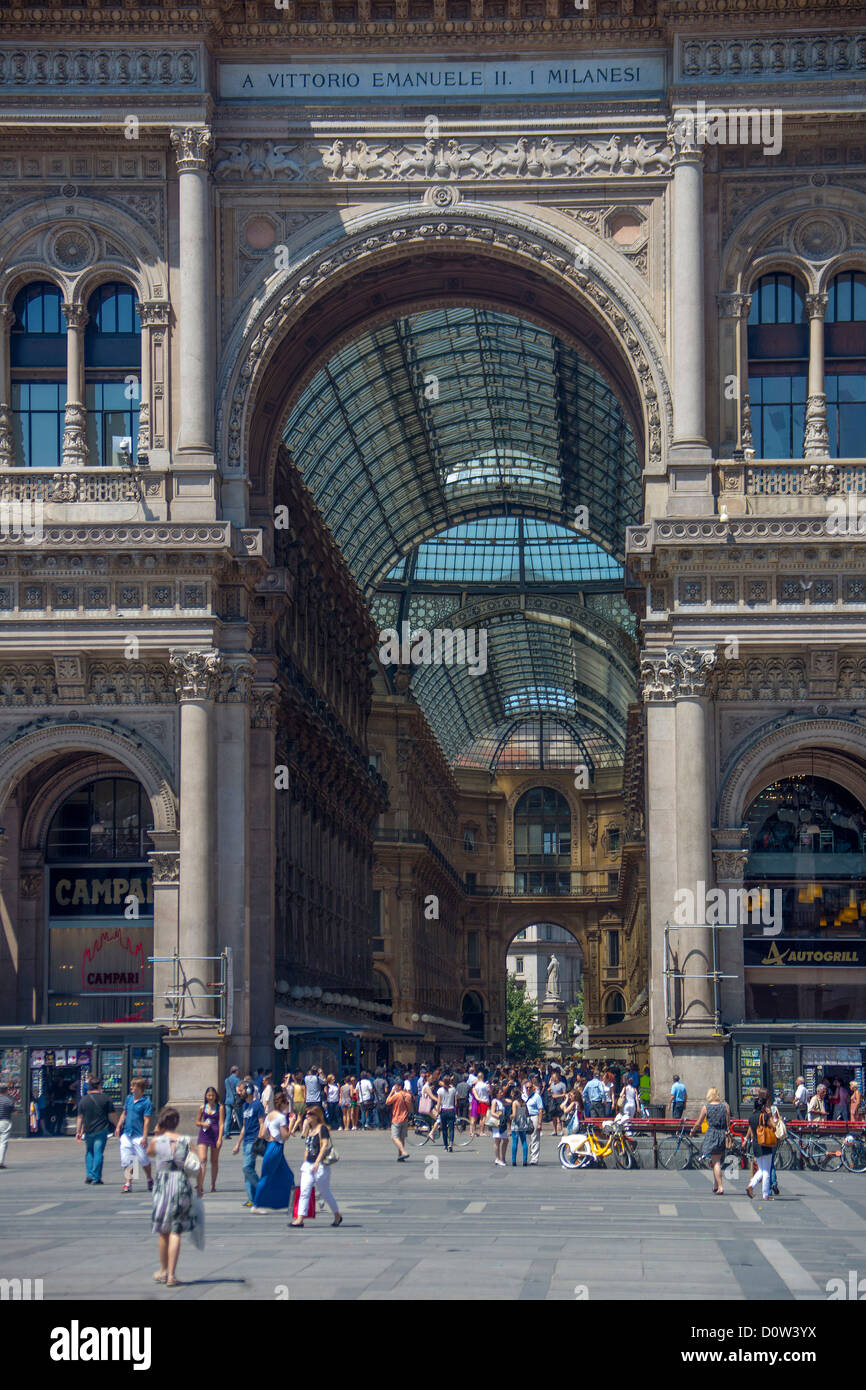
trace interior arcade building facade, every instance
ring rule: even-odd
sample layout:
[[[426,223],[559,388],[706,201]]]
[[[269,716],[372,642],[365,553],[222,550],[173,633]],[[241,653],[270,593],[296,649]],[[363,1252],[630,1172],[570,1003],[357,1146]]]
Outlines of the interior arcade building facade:
[[[574,1052],[562,1029],[580,983],[590,1055],[649,1061],[656,1106],[678,1072],[695,1096],[714,1083],[739,1107],[759,1082],[790,1099],[796,1075],[862,1075],[866,1048],[866,457],[866,143],[862,108],[866,11],[805,0],[790,28],[770,3],[572,0],[178,0],[170,7],[81,0],[77,7],[19,4],[0,19],[0,1073],[22,1101],[21,1130],[61,1126],[91,1068],[118,1099],[134,1075],[187,1108],[233,1064],[344,1067],[504,1055],[506,961],[529,961],[548,1051]],[[706,899],[718,889],[732,908],[713,920]]]

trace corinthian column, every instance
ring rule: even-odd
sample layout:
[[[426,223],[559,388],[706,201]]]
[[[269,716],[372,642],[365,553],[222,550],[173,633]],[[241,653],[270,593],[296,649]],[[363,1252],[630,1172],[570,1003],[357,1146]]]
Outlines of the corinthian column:
[[[683,445],[705,445],[705,352],[702,197],[702,153],[698,150],[680,150],[675,158],[672,198],[672,281],[673,443]]]
[[[188,1009],[196,1017],[213,1014],[213,1000],[205,1000],[206,981],[215,979],[215,965],[200,959],[215,955],[215,882],[214,703],[222,670],[222,661],[218,651],[173,651],[170,663],[175,676],[180,715],[180,952],[189,985]]]
[[[0,468],[14,467],[14,441],[12,429],[9,331],[14,321],[14,313],[10,305],[1,305],[0,310]]]
[[[176,151],[179,176],[180,388],[177,397],[180,403],[179,452],[213,453],[213,426],[214,352],[211,312],[213,257],[209,178],[212,136],[207,127],[172,131],[171,142]]]
[[[83,337],[88,317],[86,309],[78,305],[64,303],[63,310],[67,324],[67,391],[62,452],[63,467],[75,467],[86,466],[88,459],[86,432],[86,412],[84,404],[84,366]]]
[[[824,366],[824,317],[828,300],[827,293],[806,295],[806,310],[810,321],[808,387],[804,439],[804,458],[827,458],[829,454],[829,437],[827,423]]]

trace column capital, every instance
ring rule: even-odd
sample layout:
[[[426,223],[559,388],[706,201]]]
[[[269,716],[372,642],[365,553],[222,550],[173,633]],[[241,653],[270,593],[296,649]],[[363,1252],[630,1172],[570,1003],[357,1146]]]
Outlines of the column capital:
[[[740,320],[748,317],[752,300],[752,295],[739,292],[719,292],[717,296],[718,313],[720,318],[732,318]]]
[[[271,729],[276,728],[278,707],[278,692],[274,686],[254,688],[251,695],[250,720],[252,728]]]
[[[811,319],[816,318],[823,320],[825,315],[828,302],[828,294],[824,292],[822,293],[807,294],[805,297],[805,304],[807,316]]]
[[[67,327],[74,330],[83,330],[89,320],[89,315],[85,306],[65,301],[62,305],[63,312],[67,323]]]
[[[176,154],[178,173],[183,173],[202,170],[207,171],[210,167],[213,145],[212,132],[208,126],[192,128],[176,128],[171,131],[170,140]]]
[[[169,325],[171,307],[168,301],[154,300],[137,301],[137,310],[142,328],[163,327]]]
[[[703,168],[704,158],[703,150],[686,145],[680,148],[675,145],[672,164],[675,174],[678,169],[689,166],[696,167],[700,172]]]
[[[148,858],[152,866],[154,884],[159,885],[165,885],[178,884],[180,879],[180,856],[178,851],[156,851],[148,854]]]
[[[663,655],[652,655],[642,654],[640,664],[640,677],[644,702],[674,701],[679,698],[704,696],[709,693],[710,681],[717,662],[715,648],[667,648]]]
[[[225,657],[223,661],[223,670],[218,699],[225,703],[236,704],[244,704],[249,701],[255,669],[253,664],[247,657],[235,658]]]
[[[712,853],[716,883],[742,883],[749,855],[748,850],[713,849]]]
[[[214,700],[223,668],[221,653],[214,649],[206,651],[172,651],[170,658],[170,667],[175,677],[175,687],[178,701],[197,700]]]

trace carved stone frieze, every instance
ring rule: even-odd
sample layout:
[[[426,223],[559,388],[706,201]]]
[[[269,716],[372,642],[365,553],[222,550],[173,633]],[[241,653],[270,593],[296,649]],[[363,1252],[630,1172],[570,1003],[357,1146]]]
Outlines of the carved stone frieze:
[[[715,690],[716,698],[721,701],[788,701],[805,699],[809,695],[805,661],[799,657],[755,657],[742,660],[732,660],[721,663],[716,677]]]
[[[265,182],[285,181],[298,182],[430,182],[463,180],[497,182],[513,179],[537,180],[599,176],[603,177],[669,173],[675,153],[666,142],[637,133],[611,136],[605,140],[577,137],[557,139],[548,135],[507,140],[457,139],[396,140],[372,142],[358,138],[336,138],[329,144],[243,140],[217,146],[213,173],[218,181]]]
[[[217,650],[203,651],[173,652],[170,658],[170,667],[175,676],[178,700],[203,700],[216,698],[223,669],[222,657]]]
[[[0,89],[19,90],[22,86],[48,90],[62,89],[71,92],[81,88],[96,87],[101,90],[142,88],[166,91],[195,89],[200,83],[199,53],[193,48],[122,46],[100,44],[99,48],[81,47],[38,47],[17,43],[12,51],[8,45],[0,55]]]
[[[681,43],[678,55],[678,76],[680,80],[742,81],[758,78],[765,82],[784,78],[837,79],[863,72],[866,67],[866,33],[854,31],[841,32],[837,30],[795,35],[777,34],[771,37],[702,38],[688,39]]]

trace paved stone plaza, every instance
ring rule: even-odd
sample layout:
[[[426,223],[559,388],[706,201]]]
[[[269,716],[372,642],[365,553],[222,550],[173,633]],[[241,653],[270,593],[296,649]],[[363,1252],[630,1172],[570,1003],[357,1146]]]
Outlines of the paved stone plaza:
[[[783,1197],[770,1205],[744,1198],[745,1175],[728,1184],[731,1197],[713,1198],[710,1175],[701,1171],[563,1171],[550,1136],[545,1136],[539,1168],[494,1169],[487,1140],[453,1155],[413,1148],[411,1161],[399,1166],[387,1136],[350,1133],[336,1139],[342,1160],[332,1171],[332,1186],[346,1218],[341,1229],[332,1229],[328,1212],[301,1230],[288,1230],[284,1214],[252,1215],[242,1207],[241,1157],[225,1156],[217,1194],[205,1196],[209,1229],[203,1254],[185,1238],[178,1273],[187,1283],[170,1292],[151,1283],[157,1243],[149,1234],[149,1202],[143,1181],[123,1197],[117,1144],[110,1140],[101,1190],[84,1185],[83,1148],[70,1139],[12,1142],[0,1185],[0,1278],[42,1278],[44,1299],[77,1300],[368,1299],[505,1300],[827,1300],[827,1281],[866,1271],[866,1176],[783,1173]],[[428,1157],[439,1158],[438,1178],[425,1178]],[[298,1173],[299,1143],[290,1142],[286,1153]]]

